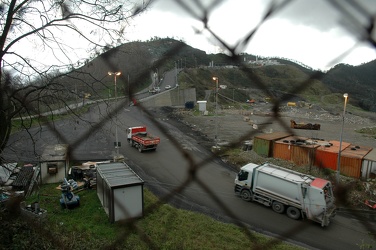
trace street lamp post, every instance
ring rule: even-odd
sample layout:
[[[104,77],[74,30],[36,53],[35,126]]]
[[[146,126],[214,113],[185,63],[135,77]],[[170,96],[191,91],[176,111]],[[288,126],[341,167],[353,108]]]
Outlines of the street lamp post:
[[[338,185],[340,181],[340,164],[341,156],[342,144],[342,140],[344,125],[345,118],[346,106],[348,95],[346,92],[343,96],[345,99],[344,103],[344,107],[342,119],[342,123],[340,137],[339,149],[337,163],[337,171],[336,175],[337,183]]]
[[[215,113],[216,117],[215,132],[215,145],[217,148],[218,142],[218,138],[217,140],[218,134],[218,81],[219,81],[218,77],[215,77],[211,78],[215,81],[216,81],[215,99]]]
[[[115,144],[116,152],[117,156],[119,156],[119,150],[120,144],[118,140],[118,131],[117,125],[117,116],[116,114],[116,119],[115,124],[116,122],[115,131],[115,140],[116,140],[114,144]],[[115,93],[115,103],[117,103],[117,81],[116,83],[117,76],[121,75],[121,72],[108,72],[108,75],[114,75],[114,79]]]

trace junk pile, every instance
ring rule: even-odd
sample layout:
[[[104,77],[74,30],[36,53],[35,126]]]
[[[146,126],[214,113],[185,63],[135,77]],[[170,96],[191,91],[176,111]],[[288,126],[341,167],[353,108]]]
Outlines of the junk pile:
[[[290,120],[290,127],[295,129],[299,129],[316,130],[320,130],[321,125],[319,124],[303,123],[298,123],[293,120]]]
[[[73,191],[73,190],[78,188],[78,183],[73,180],[66,181],[68,180],[65,177],[63,183],[60,187],[62,192],[60,200],[60,204],[62,208],[66,208],[71,209],[79,206],[80,204],[80,198],[79,196],[74,194]]]
[[[45,219],[47,216],[47,210],[40,208],[40,206],[38,202],[35,202],[29,205],[26,205],[24,201],[20,203],[21,210],[21,214],[22,214],[28,217],[32,218]]]
[[[83,182],[84,184],[84,188],[95,188],[96,186],[96,168],[97,162],[87,162],[85,163],[84,163],[80,166],[73,166],[69,171],[69,178],[70,178],[78,182]]]
[[[21,165],[17,163],[8,163],[0,165],[0,207],[3,209],[8,200],[16,198],[17,199],[21,198],[28,197],[33,193],[34,187],[38,183],[40,175],[40,166],[32,164],[27,164]],[[23,208],[21,205],[21,212]]]

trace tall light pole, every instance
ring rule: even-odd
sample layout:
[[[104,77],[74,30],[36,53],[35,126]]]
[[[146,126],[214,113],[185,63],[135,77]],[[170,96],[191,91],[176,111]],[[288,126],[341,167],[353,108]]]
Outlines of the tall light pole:
[[[130,87],[130,77],[128,73],[128,106],[130,106],[131,102]]]
[[[215,99],[215,114],[216,118],[215,131],[215,145],[217,148],[218,140],[217,141],[218,134],[218,81],[219,81],[218,77],[214,77],[212,78],[215,82],[216,81]]]
[[[337,163],[337,171],[336,175],[337,183],[338,185],[340,181],[340,162],[341,158],[342,144],[342,140],[344,125],[345,118],[346,106],[348,95],[346,92],[343,96],[345,99],[344,103],[344,107],[342,119],[342,123],[340,137],[339,149]]]
[[[116,140],[114,144],[116,149],[117,156],[119,156],[119,150],[120,144],[118,140],[118,135],[117,120],[117,116],[116,114],[116,119],[115,124],[116,122],[115,131],[115,140]],[[108,72],[108,75],[114,75],[114,79],[115,93],[115,102],[117,105],[117,81],[116,83],[117,76],[121,75],[121,72]]]

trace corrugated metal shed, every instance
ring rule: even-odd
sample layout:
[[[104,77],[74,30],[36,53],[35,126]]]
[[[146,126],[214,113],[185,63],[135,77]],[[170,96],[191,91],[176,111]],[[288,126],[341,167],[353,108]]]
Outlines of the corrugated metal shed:
[[[276,140],[273,145],[273,157],[289,161],[291,161],[292,150],[293,146],[299,143],[303,142],[309,138],[294,136],[290,136],[279,140]]]
[[[253,149],[257,154],[265,157],[269,157],[273,156],[273,142],[280,139],[293,135],[291,133],[283,132],[275,132],[273,133],[268,133],[257,135],[254,137],[253,142]]]
[[[374,149],[372,149],[363,159],[362,165],[361,174],[362,179],[375,179],[376,177],[376,150]]]
[[[339,151],[339,146],[340,142],[332,140],[333,141],[323,142],[317,142],[321,145],[316,149],[315,156],[315,160],[314,165],[318,167],[331,169],[333,170],[337,170],[338,155]],[[351,145],[350,143],[346,142],[342,142],[341,151],[342,151]]]
[[[124,162],[113,162],[109,163],[97,164],[97,194],[105,210],[109,217],[110,222],[114,222],[125,219],[137,218],[143,216],[143,185],[144,181]]]
[[[362,163],[363,159],[372,149],[371,147],[360,146],[356,145],[351,145],[345,149],[341,152],[340,169],[340,173],[347,176],[356,178],[360,178],[361,174]]]

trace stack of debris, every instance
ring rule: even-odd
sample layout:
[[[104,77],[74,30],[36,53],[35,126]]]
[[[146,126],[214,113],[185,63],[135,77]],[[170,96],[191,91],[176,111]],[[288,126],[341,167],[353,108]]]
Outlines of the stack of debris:
[[[24,191],[26,193],[27,190],[31,181],[34,171],[34,166],[31,164],[27,164],[22,167],[15,180],[12,184],[14,190],[20,191]]]
[[[73,166],[69,171],[69,178],[79,182],[81,181],[85,183],[85,188],[96,188],[96,168],[97,164],[102,163],[104,162],[89,162],[91,161],[84,163],[80,166]]]
[[[21,168],[17,167],[17,163],[8,163],[6,164],[0,165],[0,184],[4,189],[8,190],[12,189],[12,185],[16,178],[17,178],[17,173],[21,170],[19,169]]]
[[[7,196],[9,199],[13,197],[27,196],[27,194],[31,194],[29,192],[33,185],[33,177],[35,173],[35,166],[32,164],[27,164],[20,166],[16,163],[7,163],[9,164],[4,164],[0,166],[0,194],[2,194],[1,200],[4,204]]]

